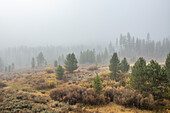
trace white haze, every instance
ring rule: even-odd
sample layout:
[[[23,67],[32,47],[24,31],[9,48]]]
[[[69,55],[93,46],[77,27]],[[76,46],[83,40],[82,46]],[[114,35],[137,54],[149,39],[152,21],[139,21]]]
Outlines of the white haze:
[[[149,32],[151,36],[151,39],[158,40],[170,36],[170,0],[0,0],[0,47],[4,48],[24,45],[28,46],[65,45],[95,44],[100,44],[114,40],[120,36],[120,33],[125,34],[129,31],[133,36],[141,38],[146,38],[146,34]]]

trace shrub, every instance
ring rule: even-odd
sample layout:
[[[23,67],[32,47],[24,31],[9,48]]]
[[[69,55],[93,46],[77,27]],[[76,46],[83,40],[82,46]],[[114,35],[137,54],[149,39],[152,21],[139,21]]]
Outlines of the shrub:
[[[49,88],[55,88],[56,86],[56,82],[54,81],[47,81],[48,87]]]
[[[46,83],[41,83],[39,84],[38,84],[34,87],[38,90],[48,89],[46,88],[48,88],[48,84]]]
[[[68,90],[69,90],[66,96],[66,98],[64,98],[64,101],[69,103],[69,104],[73,105],[77,103],[81,103],[82,101],[82,94],[85,90],[85,89],[79,86],[74,85],[74,86],[69,87]]]
[[[109,87],[107,88],[106,88],[104,92],[104,96],[106,97],[109,102],[109,99],[112,103],[114,96],[114,92],[113,88]]]
[[[91,88],[88,89],[82,94],[83,98],[82,96],[83,100],[82,102],[84,103],[82,104],[93,105],[100,105],[105,104],[105,96],[103,94],[97,95],[93,89]]]
[[[88,67],[87,70],[89,71],[93,71],[98,70],[98,67],[96,65],[92,65]]]
[[[0,88],[1,88],[8,86],[4,83],[0,82]]]
[[[63,87],[59,88],[57,88],[52,90],[50,93],[50,97],[54,100],[63,101],[64,97],[67,95],[68,91],[68,89]]]
[[[95,92],[92,88],[87,89],[82,95],[83,97],[82,96],[83,100],[83,103],[89,105],[95,105],[96,101],[96,98],[97,96]]]
[[[46,67],[45,69],[47,73],[53,73],[53,71],[50,67]]]

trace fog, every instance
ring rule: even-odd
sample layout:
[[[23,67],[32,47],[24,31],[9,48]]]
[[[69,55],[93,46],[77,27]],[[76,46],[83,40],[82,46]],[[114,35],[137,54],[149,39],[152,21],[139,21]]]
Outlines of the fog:
[[[130,32],[133,36],[141,38],[146,38],[147,33],[149,32],[151,36],[151,39],[157,40],[161,40],[163,38],[170,37],[170,0],[117,0],[0,0],[0,45],[1,49],[9,47],[30,46],[45,46],[50,45],[57,46],[61,45],[62,46],[78,45],[82,44],[86,45],[103,44],[107,43],[107,44],[111,41],[115,41],[115,39],[119,37],[121,33],[126,34]]]

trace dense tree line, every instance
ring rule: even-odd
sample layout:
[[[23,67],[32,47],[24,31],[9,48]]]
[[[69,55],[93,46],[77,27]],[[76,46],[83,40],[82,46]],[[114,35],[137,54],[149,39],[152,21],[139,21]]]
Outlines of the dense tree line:
[[[5,65],[6,67],[13,62],[15,63],[15,68],[30,67],[31,67],[32,63],[31,65],[32,58],[35,58],[36,66],[37,64],[37,54],[41,52],[42,52],[45,59],[44,63],[47,64],[47,63],[53,65],[55,60],[57,60],[57,64],[64,65],[65,58],[68,53],[74,52],[76,57],[79,59],[79,63],[82,64],[109,64],[109,60],[114,52],[117,52],[120,58],[122,58],[126,57],[129,62],[133,62],[133,63],[141,56],[145,58],[148,62],[152,58],[157,60],[158,61],[163,61],[167,57],[166,56],[170,51],[170,40],[167,38],[163,39],[159,41],[151,40],[151,37],[149,33],[147,35],[145,39],[132,37],[130,33],[127,33],[127,35],[120,35],[120,38],[117,38],[114,43],[110,42],[109,44],[103,44],[99,46],[97,45],[89,46],[77,46],[63,47],[59,46],[55,47],[56,46],[36,47],[28,47],[24,46],[15,48],[9,48],[1,50],[0,51],[0,59],[1,57],[0,65],[2,61],[3,62],[3,70],[5,70]],[[1,65],[0,68],[2,67]]]
[[[80,64],[94,64],[96,62],[95,55],[95,50],[88,50],[80,52],[80,56],[79,61]]]
[[[128,34],[123,36],[121,33],[119,40],[116,41],[116,45],[118,46],[117,50],[120,54],[120,56],[125,56],[132,59],[130,60],[134,61],[136,57],[142,56],[148,59],[149,59],[153,58],[158,60],[161,59],[165,59],[166,55],[170,52],[170,40],[167,38],[165,38],[161,41],[157,41],[151,40],[149,32],[147,35],[146,39],[142,39],[136,38],[131,36],[130,33],[126,33]]]

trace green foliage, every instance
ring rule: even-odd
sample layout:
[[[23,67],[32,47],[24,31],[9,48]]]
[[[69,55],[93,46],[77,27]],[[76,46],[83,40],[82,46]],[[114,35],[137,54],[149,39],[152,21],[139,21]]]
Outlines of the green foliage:
[[[140,91],[144,93],[149,93],[153,94],[153,95],[155,99],[168,98],[168,94],[169,86],[168,79],[166,71],[164,67],[162,69],[161,67],[156,61],[152,60],[149,62],[151,63],[146,66],[146,62],[143,58],[139,58],[139,60],[137,61],[132,69],[132,72],[130,78],[130,83],[133,88]]]
[[[137,89],[141,91],[145,90],[142,88],[145,88],[147,78],[146,73],[146,62],[144,58],[140,57],[134,65],[132,69],[132,72],[130,78],[130,82],[131,86],[135,89]]]
[[[57,67],[58,65],[58,63],[56,59],[54,62],[54,67]]]
[[[64,70],[60,64],[56,70],[56,78],[58,79],[62,79],[64,74]]]
[[[65,67],[68,72],[73,73],[73,71],[77,69],[78,68],[77,63],[78,63],[74,53],[70,54],[68,54],[65,61]]]
[[[111,79],[113,79],[117,78],[117,73],[119,72],[120,64],[119,57],[118,59],[117,53],[114,53],[110,61],[109,69],[112,73],[111,74]]]
[[[35,60],[36,59],[32,58],[32,64],[31,62],[32,65],[33,70],[35,67]]]
[[[96,77],[94,80],[94,92],[95,90],[96,94],[100,94],[102,90],[102,85],[99,75],[98,77],[98,73]]]
[[[79,58],[80,64],[91,64],[95,63],[95,50],[89,50],[85,51],[82,51],[80,54],[80,60]]]
[[[45,62],[45,59],[42,52],[40,52],[37,57],[37,62],[38,66],[42,66]]]
[[[148,85],[146,87],[147,90],[145,91],[148,91],[152,93],[156,99],[164,97],[167,97],[168,96],[167,92],[168,94],[168,83],[167,74],[164,68],[160,68],[162,67],[156,62],[157,61],[151,60],[149,65],[147,67],[147,74],[148,78],[147,76],[148,80],[147,78]]]
[[[129,65],[125,57],[121,62],[120,67],[120,68],[123,73],[128,72],[130,66]]]
[[[166,73],[167,71],[169,82],[170,80],[170,52],[167,56],[167,58],[165,63]]]

